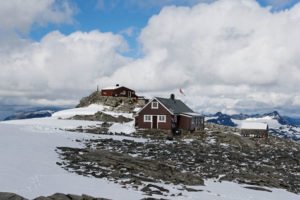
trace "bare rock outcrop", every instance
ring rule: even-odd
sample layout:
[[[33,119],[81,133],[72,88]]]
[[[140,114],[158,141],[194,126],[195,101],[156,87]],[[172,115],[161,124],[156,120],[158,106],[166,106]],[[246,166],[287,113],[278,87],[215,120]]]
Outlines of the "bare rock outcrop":
[[[296,142],[271,136],[267,139],[247,138],[239,136],[235,129],[212,125],[207,128],[204,133],[194,134],[183,134],[182,136],[166,142],[166,133],[160,130],[142,131],[135,133],[130,137],[137,137],[150,138],[150,140],[143,142],[127,139],[122,140],[106,139],[93,139],[83,141],[87,148],[79,149],[62,148],[57,152],[61,155],[62,161],[61,166],[67,170],[81,174],[101,178],[106,178],[116,181],[124,179],[130,179],[129,184],[136,184],[140,182],[150,182],[155,183],[161,180],[166,182],[179,183],[190,185],[200,180],[213,178],[220,181],[232,181],[244,184],[253,185],[260,187],[267,187],[282,188],[295,193],[300,193],[300,162],[299,158],[300,154],[300,145]],[[192,182],[186,181],[180,172],[184,172],[193,176],[186,176]],[[150,189],[159,193],[154,187],[150,187]],[[200,179],[193,179],[200,176]]]
[[[63,147],[57,147],[60,151],[61,156],[66,160],[71,161],[63,168],[74,170],[81,174],[90,175],[101,178],[102,177],[106,177],[114,179],[114,180],[129,179],[135,182],[146,181],[151,182],[155,182],[158,180],[162,180],[166,182],[170,182],[175,184],[198,185],[203,185],[204,181],[198,176],[194,174],[182,171],[178,169],[170,163],[146,159],[135,157],[125,154],[115,152],[111,152],[106,150],[93,150],[73,148]],[[93,165],[89,165],[89,163],[93,163]]]
[[[99,111],[93,115],[76,115],[68,119],[79,120],[97,121],[110,122],[124,123],[128,122],[133,121],[133,119],[125,117],[121,115],[117,116],[117,117],[107,114],[103,112]]]
[[[101,93],[96,91],[97,92],[94,92],[90,95],[81,99],[79,104],[75,107],[77,108],[81,107],[85,107],[92,104],[100,104],[111,107],[114,111],[131,112],[133,111],[136,106],[137,103],[134,98],[122,97],[121,97],[101,96]]]

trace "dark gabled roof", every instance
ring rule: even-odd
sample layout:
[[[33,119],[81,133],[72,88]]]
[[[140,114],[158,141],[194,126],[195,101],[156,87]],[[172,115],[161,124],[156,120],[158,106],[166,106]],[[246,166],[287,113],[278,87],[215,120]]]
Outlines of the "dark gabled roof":
[[[194,111],[191,109],[185,104],[180,100],[177,99],[165,98],[156,97],[157,100],[161,103],[170,111],[174,114],[178,114],[187,112],[189,113]]]
[[[131,89],[123,86],[109,86],[111,87],[107,87],[100,89],[103,90],[115,90],[121,88],[125,88],[126,90],[135,91]]]

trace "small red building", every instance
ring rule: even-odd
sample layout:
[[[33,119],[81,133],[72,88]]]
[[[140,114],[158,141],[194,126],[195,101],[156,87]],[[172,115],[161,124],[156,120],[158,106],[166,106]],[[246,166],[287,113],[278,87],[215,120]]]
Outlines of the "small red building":
[[[136,118],[136,124],[137,128],[148,129],[165,129],[169,130],[174,129],[181,129],[191,131],[200,130],[204,130],[204,118],[201,114],[196,113],[180,100],[176,99],[174,95],[169,98],[161,98],[157,97],[148,102],[137,114]]]
[[[118,83],[116,86],[110,87],[105,88],[101,89],[101,95],[104,96],[121,97],[137,98],[137,97],[134,90],[128,88],[123,86],[119,86]]]

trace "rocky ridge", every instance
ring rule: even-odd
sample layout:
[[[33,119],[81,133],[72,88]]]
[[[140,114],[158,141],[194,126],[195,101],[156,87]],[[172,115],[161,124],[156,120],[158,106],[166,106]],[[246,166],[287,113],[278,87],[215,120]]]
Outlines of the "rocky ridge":
[[[92,104],[101,104],[105,106],[108,106],[112,108],[112,110],[116,111],[129,112],[133,112],[133,111],[137,104],[133,98],[123,97],[117,97],[105,96],[101,96],[101,93],[97,91],[95,91],[90,95],[81,99],[79,104],[75,107],[77,108],[81,107],[85,107]]]

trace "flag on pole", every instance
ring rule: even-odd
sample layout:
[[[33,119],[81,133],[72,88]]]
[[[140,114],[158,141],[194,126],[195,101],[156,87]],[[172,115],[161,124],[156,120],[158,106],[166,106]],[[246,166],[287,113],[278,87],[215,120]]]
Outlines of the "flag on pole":
[[[180,88],[179,91],[181,94],[185,96],[185,94],[182,88]]]

